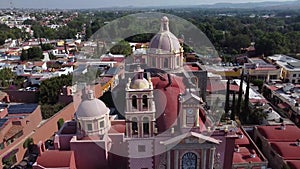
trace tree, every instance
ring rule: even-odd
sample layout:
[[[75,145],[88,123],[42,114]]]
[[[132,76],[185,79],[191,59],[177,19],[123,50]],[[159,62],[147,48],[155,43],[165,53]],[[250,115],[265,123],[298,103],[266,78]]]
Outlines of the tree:
[[[255,86],[258,86],[259,90],[260,91],[261,91],[264,83],[264,81],[260,79],[255,79],[250,82]]]
[[[243,87],[244,73],[244,68],[242,71],[240,82],[239,90],[237,104],[236,111],[237,115],[240,115],[240,110],[242,98],[243,92]]]
[[[248,119],[246,122],[248,124],[254,124],[258,125],[262,124],[263,120],[267,117],[267,114],[265,113],[263,108],[259,107],[257,109],[257,107],[253,109],[252,109],[249,114]]]
[[[20,57],[21,61],[25,61],[28,60],[28,52],[26,50],[22,49],[21,56]]]
[[[127,56],[129,56],[131,53],[132,52],[130,44],[126,41],[122,40],[120,42],[115,45],[110,49],[110,53],[115,54],[121,54]]]
[[[44,44],[42,44],[42,50],[44,51],[54,49],[54,46],[52,44],[48,43]]]
[[[61,118],[57,121],[58,130],[60,130],[60,129],[63,125],[64,124],[64,120],[65,119]]]
[[[235,116],[236,106],[235,108],[236,103],[235,102],[236,98],[236,94],[237,93],[233,92],[233,96],[231,108],[231,112],[230,116],[231,120],[235,120]]]
[[[41,60],[43,57],[43,52],[41,48],[39,47],[31,47],[33,48],[29,48],[28,50],[22,50],[21,57],[19,58],[23,61],[28,60]]]
[[[72,76],[70,75],[61,75],[63,76],[51,78],[46,80],[42,81],[41,85],[39,89],[39,95],[40,103],[43,104],[56,104],[58,101],[59,93],[63,86],[68,86],[72,85]]]
[[[12,83],[16,76],[15,75],[10,68],[4,68],[0,70],[0,81],[1,87],[5,87],[5,88],[9,86]]]
[[[241,34],[237,34],[239,35],[231,36],[227,37],[225,42],[225,46],[229,47],[228,48],[228,52],[231,53],[240,53],[241,49],[241,48],[245,48],[249,46],[250,46],[251,41],[248,35]]]
[[[250,112],[249,105],[249,96],[250,84],[249,75],[247,75],[247,84],[246,89],[244,102],[243,109],[243,114],[241,116],[242,120],[247,123],[249,120],[249,110]]]
[[[229,111],[229,100],[230,96],[229,98],[230,94],[230,80],[229,79],[227,80],[226,93],[225,108],[225,114],[228,115]]]
[[[58,104],[42,104],[41,107],[42,117],[43,119],[47,119],[51,117],[61,110],[61,109],[65,107],[65,105],[57,103]]]
[[[31,19],[25,19],[27,20],[23,21],[23,24],[26,25],[32,25],[36,23],[37,22]]]
[[[267,33],[262,36],[258,38],[257,42],[255,43],[256,53],[259,54],[264,54],[265,56],[269,56],[275,54],[285,54],[289,52],[289,43],[285,36],[284,36],[278,32],[270,32],[272,33]]]
[[[86,33],[85,31],[86,35],[85,33],[85,39],[88,40],[92,35],[92,30],[90,25],[89,23],[86,27]]]
[[[150,42],[152,38],[155,34],[151,33],[146,33],[142,34],[139,34],[132,36],[129,37],[124,40],[130,42],[143,43]]]
[[[25,149],[29,147],[30,145],[34,143],[34,142],[33,138],[29,137],[24,141],[23,146],[24,150]]]
[[[300,53],[300,30],[296,32],[290,32],[286,34],[287,39],[289,39],[290,43],[289,48],[291,51],[291,52],[295,54]],[[300,26],[300,23],[299,24]]]
[[[70,39],[75,38],[75,36],[77,32],[76,30],[67,26],[62,26],[64,27],[59,27],[56,32],[57,36],[57,38],[62,39]]]
[[[4,33],[0,32],[0,46],[4,44],[5,44],[5,39],[6,41],[7,37]]]

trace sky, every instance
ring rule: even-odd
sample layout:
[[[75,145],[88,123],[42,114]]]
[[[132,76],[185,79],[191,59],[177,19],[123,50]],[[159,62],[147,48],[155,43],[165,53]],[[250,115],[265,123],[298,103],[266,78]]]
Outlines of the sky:
[[[251,2],[274,1],[288,1],[286,0],[0,0],[0,8],[8,8],[12,7],[17,8],[47,8],[70,9],[96,8],[117,7],[126,7],[130,6],[135,7],[160,6],[165,6],[194,5],[211,4],[223,2],[238,3]]]

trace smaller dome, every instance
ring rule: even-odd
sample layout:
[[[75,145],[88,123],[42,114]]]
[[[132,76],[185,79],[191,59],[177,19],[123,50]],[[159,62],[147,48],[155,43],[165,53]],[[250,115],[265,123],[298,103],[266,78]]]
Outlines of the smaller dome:
[[[135,79],[135,80],[131,82],[130,87],[130,88],[135,89],[148,89],[149,87],[149,81],[148,83],[147,79],[143,78],[144,79]]]
[[[96,98],[92,98],[94,99],[90,99],[82,101],[78,107],[76,114],[77,118],[81,118],[81,117],[85,118],[90,117],[98,117],[104,115],[109,112],[109,110],[104,103],[100,100]]]

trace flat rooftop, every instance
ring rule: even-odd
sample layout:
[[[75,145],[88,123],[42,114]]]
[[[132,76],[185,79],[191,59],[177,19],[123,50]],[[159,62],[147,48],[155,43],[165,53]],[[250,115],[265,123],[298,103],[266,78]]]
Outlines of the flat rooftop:
[[[8,114],[31,114],[38,106],[38,104],[9,104],[8,107]]]

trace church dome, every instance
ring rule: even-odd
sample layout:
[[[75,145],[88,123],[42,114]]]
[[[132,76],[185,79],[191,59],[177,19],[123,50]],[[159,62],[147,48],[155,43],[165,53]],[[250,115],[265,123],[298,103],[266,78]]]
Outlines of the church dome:
[[[161,20],[161,30],[154,36],[150,42],[149,47],[151,49],[160,49],[164,52],[179,52],[181,47],[178,39],[174,34],[169,31],[169,20],[165,15]]]
[[[81,102],[77,109],[76,114],[77,118],[86,118],[97,117],[102,116],[108,113],[109,113],[109,109],[106,106],[102,101],[98,99],[93,97],[93,92],[89,92],[89,94],[88,99]]]
[[[143,78],[144,79],[135,79],[135,80],[131,82],[130,87],[130,88],[135,89],[149,89],[149,83],[147,79]]]

